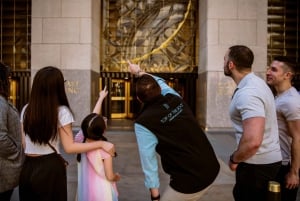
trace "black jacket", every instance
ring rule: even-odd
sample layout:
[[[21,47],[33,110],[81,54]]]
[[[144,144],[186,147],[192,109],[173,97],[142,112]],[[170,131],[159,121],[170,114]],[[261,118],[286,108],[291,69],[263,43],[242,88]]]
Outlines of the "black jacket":
[[[156,148],[157,153],[160,155],[163,169],[166,173],[170,175],[170,186],[175,190],[182,193],[195,193],[209,186],[215,179],[219,172],[220,166],[213,149],[205,134],[199,125],[187,104],[178,96],[172,94],[168,94],[165,96],[161,95],[152,102],[145,105],[141,113],[135,121],[151,131],[158,138],[158,144]]]

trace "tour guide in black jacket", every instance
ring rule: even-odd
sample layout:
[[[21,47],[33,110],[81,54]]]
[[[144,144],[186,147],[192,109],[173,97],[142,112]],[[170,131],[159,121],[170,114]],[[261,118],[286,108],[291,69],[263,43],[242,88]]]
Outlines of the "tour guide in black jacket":
[[[169,201],[179,201],[192,200],[197,201],[217,177],[220,167],[213,149],[205,134],[199,125],[189,107],[176,92],[165,83],[161,78],[142,72],[139,66],[134,64],[129,63],[130,72],[139,76],[136,85],[137,98],[144,104],[143,108],[134,125],[137,139],[142,166],[145,176],[145,185],[150,191],[152,200]],[[159,184],[157,160],[155,151],[160,155],[162,167],[165,172],[170,175],[170,182],[161,198],[159,194]]]

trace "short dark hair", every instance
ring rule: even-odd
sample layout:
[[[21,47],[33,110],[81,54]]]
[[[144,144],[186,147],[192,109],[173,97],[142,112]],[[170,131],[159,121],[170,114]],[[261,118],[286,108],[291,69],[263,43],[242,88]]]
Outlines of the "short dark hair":
[[[242,45],[236,45],[229,48],[230,52],[229,50],[228,56],[229,60],[233,62],[236,66],[238,69],[247,68],[251,68],[254,60],[254,55],[251,49],[246,46]]]
[[[144,74],[137,80],[136,85],[136,94],[140,101],[141,101],[144,103],[150,102],[155,98],[161,94],[161,89],[159,85],[156,81],[152,76],[147,74]]]
[[[281,62],[283,62],[290,71],[294,74],[296,73],[296,62],[293,61],[293,60],[286,56],[278,56],[274,57],[273,61],[276,61],[274,60]]]

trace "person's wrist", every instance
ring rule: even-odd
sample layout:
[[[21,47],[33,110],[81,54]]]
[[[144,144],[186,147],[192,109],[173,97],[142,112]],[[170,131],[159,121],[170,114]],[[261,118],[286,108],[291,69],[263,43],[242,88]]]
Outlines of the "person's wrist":
[[[156,196],[152,196],[152,193],[151,196],[151,201],[159,201],[160,199],[160,194],[159,194]]]
[[[144,71],[142,69],[138,69],[135,74],[136,77],[139,77],[143,75]]]
[[[235,161],[234,158],[234,154],[233,152],[230,156],[230,162],[233,164],[239,164],[240,162]]]
[[[136,76],[139,77],[140,75],[141,69],[138,69],[136,73]]]

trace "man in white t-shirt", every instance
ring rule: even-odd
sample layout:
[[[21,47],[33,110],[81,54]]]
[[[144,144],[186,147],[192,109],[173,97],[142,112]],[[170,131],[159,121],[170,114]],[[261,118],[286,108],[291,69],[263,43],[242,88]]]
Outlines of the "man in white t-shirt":
[[[275,89],[276,96],[275,97],[275,101],[277,113],[277,117],[281,149],[283,159],[281,168],[278,176],[278,180],[281,184],[281,189],[282,201],[294,201],[296,200],[299,182],[300,154],[300,96],[296,89],[292,85],[292,80],[295,73],[295,64],[286,57],[281,56],[274,58],[266,74],[268,84]]]
[[[232,98],[229,110],[230,116],[235,132],[237,143],[237,148],[230,157],[229,163],[229,167],[232,171],[236,171],[236,183],[233,190],[233,194],[235,201],[265,201],[268,190],[268,182],[275,179],[280,168],[282,159],[280,149],[274,97],[271,90],[264,81],[253,73],[251,69],[254,58],[254,54],[248,47],[241,45],[237,45],[229,48],[226,53],[224,59],[224,74],[232,78],[237,85],[237,88]]]

